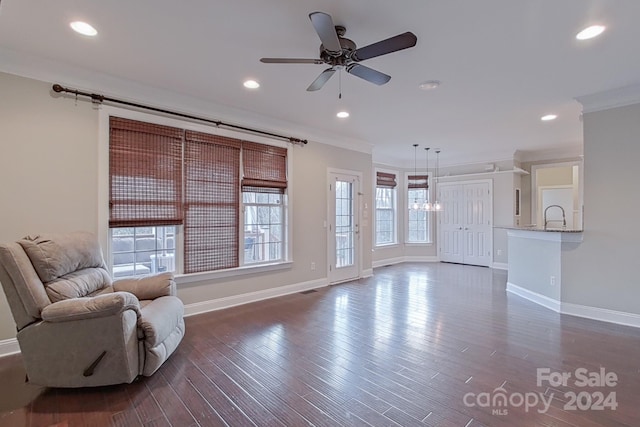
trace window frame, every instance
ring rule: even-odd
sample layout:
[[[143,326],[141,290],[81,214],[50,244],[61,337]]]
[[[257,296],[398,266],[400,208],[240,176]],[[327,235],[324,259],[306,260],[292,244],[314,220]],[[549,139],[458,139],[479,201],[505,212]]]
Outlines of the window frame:
[[[113,257],[111,245],[111,229],[109,225],[109,118],[113,116],[156,124],[177,127],[183,129],[223,136],[287,149],[287,173],[289,183],[284,193],[287,200],[291,200],[293,194],[292,165],[292,148],[290,144],[261,136],[249,134],[169,117],[165,117],[143,112],[130,110],[112,106],[101,105],[99,110],[98,119],[99,145],[98,150],[98,238],[107,255],[105,260],[109,271],[113,270]],[[283,237],[285,241],[282,261],[276,262],[244,265],[243,249],[245,245],[239,244],[238,255],[241,261],[239,267],[187,274],[183,273],[184,260],[183,239],[183,225],[176,226],[176,270],[175,274],[177,283],[191,283],[221,278],[254,274],[258,272],[287,269],[291,269],[293,262],[293,257],[291,221],[293,210],[291,203],[285,203],[284,228]],[[241,240],[244,230],[244,217],[242,199],[242,191],[239,187],[240,199],[238,213],[241,218],[239,225]]]
[[[383,248],[398,245],[399,241],[398,225],[399,223],[398,219],[399,215],[398,210],[399,201],[398,192],[398,188],[401,184],[399,182],[400,175],[398,171],[379,168],[375,168],[374,171],[373,185],[375,192],[373,200],[374,206],[374,217],[373,248]],[[392,232],[392,242],[379,244],[377,240],[378,230],[378,224],[377,189],[379,188],[385,188],[392,189],[392,203],[393,205],[391,209],[393,217]],[[396,175],[396,186],[392,188],[390,187],[378,187],[377,182],[377,176],[378,172],[392,174]]]
[[[407,246],[428,246],[433,245],[433,221],[434,219],[433,210],[427,211],[426,220],[426,231],[427,235],[425,241],[410,241],[409,238],[409,207],[411,203],[409,196],[409,176],[418,175],[429,175],[429,173],[425,171],[418,170],[416,174],[412,171],[404,173],[404,185],[403,183],[405,205],[404,228],[405,232],[404,239],[404,244]],[[428,181],[428,187],[426,191],[427,200],[433,202],[433,187],[431,177],[429,176]]]

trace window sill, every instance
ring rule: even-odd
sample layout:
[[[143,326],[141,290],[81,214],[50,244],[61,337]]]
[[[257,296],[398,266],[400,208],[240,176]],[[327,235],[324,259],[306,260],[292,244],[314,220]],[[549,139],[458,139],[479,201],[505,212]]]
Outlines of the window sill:
[[[285,262],[244,266],[236,268],[223,270],[197,273],[176,275],[175,280],[178,285],[194,283],[203,281],[242,276],[252,274],[289,269],[293,266],[293,261],[283,261]]]
[[[391,248],[395,248],[401,246],[397,243],[389,243],[387,244],[382,244],[374,246],[374,249],[382,249]]]
[[[432,242],[419,243],[417,242],[407,242],[406,241],[405,246],[410,247],[414,246],[417,247],[425,247],[432,246],[435,244]]]

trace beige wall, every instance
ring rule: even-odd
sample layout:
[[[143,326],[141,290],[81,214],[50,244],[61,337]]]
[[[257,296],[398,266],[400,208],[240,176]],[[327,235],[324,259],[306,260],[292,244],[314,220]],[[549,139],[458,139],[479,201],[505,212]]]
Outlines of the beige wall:
[[[573,170],[572,166],[561,166],[557,167],[547,167],[539,169],[537,171],[536,183],[538,187],[545,186],[567,185],[569,186],[573,185]]]
[[[585,227],[583,243],[563,248],[562,281],[562,302],[640,314],[640,276],[638,272],[638,223],[636,215],[640,210],[640,198],[638,194],[636,173],[640,150],[640,104],[584,114],[584,183]]]
[[[97,113],[90,103],[54,99],[49,93],[50,84],[0,73],[0,197],[1,203],[0,242],[13,241],[28,234],[55,231],[87,230],[95,231],[97,226]],[[15,327],[3,293],[0,297],[0,340],[15,336]]]
[[[0,73],[0,142],[2,149],[0,160],[0,198],[2,202],[0,228],[0,242],[13,241],[31,233],[85,230],[99,234],[98,209],[105,204],[99,200],[99,152],[98,111],[88,102],[54,98],[50,92],[51,84],[7,74]],[[324,222],[327,218],[327,168],[333,168],[349,170],[361,173],[363,178],[360,200],[360,208],[368,207],[369,225],[362,224],[362,267],[365,272],[371,269],[372,183],[372,155],[318,143],[310,142],[306,147],[293,147],[292,154],[293,167],[291,183],[293,264],[291,268],[276,272],[183,285],[179,286],[179,295],[187,304],[276,287],[323,279],[327,277],[327,237]],[[2,292],[0,296],[0,340],[15,337],[15,326]],[[316,262],[316,269],[311,271],[311,262]]]

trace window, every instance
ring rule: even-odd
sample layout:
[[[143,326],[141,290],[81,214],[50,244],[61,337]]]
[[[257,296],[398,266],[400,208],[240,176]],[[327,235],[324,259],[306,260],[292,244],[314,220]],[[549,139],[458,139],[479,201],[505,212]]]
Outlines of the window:
[[[115,278],[175,271],[176,226],[152,227],[135,227],[113,228],[111,232],[111,243],[113,267],[112,273]]]
[[[391,173],[376,172],[376,193],[375,206],[376,224],[375,245],[380,246],[392,244],[396,243],[396,175]]]
[[[408,210],[407,231],[407,243],[426,243],[430,242],[429,227],[429,211],[426,210],[425,206],[428,200],[428,175],[409,175],[407,178],[408,185],[407,194]]]
[[[271,262],[282,260],[284,255],[283,247],[284,237],[284,195],[279,193],[243,192],[244,216],[244,264]]]
[[[283,261],[286,253],[285,214],[287,149],[200,132],[112,117],[110,121],[110,223],[114,275],[119,277],[165,271],[193,273],[235,268],[245,264]],[[178,271],[177,257],[181,260],[182,271]],[[178,233],[181,238],[180,246],[175,244]]]

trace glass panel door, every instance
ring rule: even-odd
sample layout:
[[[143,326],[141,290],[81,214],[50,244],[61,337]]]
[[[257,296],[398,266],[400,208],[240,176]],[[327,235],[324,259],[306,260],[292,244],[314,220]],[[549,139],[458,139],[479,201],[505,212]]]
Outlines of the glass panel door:
[[[330,282],[335,283],[357,278],[359,273],[359,263],[358,254],[359,234],[356,196],[358,192],[358,177],[342,174],[330,174],[330,191],[329,198],[331,207],[329,211],[332,216],[329,227],[330,257]]]

